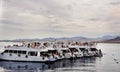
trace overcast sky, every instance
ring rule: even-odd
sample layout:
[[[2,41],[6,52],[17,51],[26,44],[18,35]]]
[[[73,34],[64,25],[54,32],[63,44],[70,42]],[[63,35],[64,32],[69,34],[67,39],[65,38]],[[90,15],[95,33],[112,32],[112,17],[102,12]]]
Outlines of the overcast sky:
[[[0,8],[0,39],[10,39],[29,38],[37,38],[56,37],[70,37],[77,36],[94,37],[98,37],[106,35],[120,35],[120,0],[0,0],[1,5]]]

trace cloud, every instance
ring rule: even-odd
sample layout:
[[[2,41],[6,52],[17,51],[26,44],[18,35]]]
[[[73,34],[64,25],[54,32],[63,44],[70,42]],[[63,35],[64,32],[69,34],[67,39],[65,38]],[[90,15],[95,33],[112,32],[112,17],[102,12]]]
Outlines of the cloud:
[[[120,0],[114,0],[109,3],[107,4],[112,5],[120,5]]]
[[[120,17],[119,4],[115,4],[115,5],[113,4],[119,2],[119,0],[79,0],[68,0],[70,1],[64,0],[22,0],[18,2],[18,0],[4,0],[3,3],[3,18],[2,16],[1,21],[2,22],[0,25],[2,33],[6,32],[8,34],[3,34],[2,38],[6,39],[13,38],[22,38],[27,37],[31,38],[36,37],[47,37],[54,36],[52,37],[69,36],[80,36],[78,35],[87,36],[99,36],[99,35],[120,33],[119,28],[120,27],[119,24]],[[11,33],[15,34],[13,35],[9,34]],[[109,4],[114,3],[111,5]],[[113,28],[112,30],[110,29]]]
[[[17,22],[7,20],[1,19],[0,22],[4,24],[5,25],[9,25],[14,26],[15,24],[15,26],[19,25],[19,23],[15,23]]]

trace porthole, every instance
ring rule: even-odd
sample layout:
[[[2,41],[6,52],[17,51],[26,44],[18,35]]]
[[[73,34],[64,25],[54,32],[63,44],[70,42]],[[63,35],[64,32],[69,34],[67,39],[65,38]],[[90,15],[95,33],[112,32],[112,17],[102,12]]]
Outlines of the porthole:
[[[28,58],[27,54],[25,57]]]
[[[57,57],[54,58],[57,59]]]
[[[42,59],[44,60],[46,58],[43,57]]]
[[[4,53],[1,53],[2,56]]]
[[[10,55],[11,56],[12,56],[11,52]]]
[[[19,57],[22,55],[18,54],[18,58]]]
[[[65,54],[62,55],[65,56]]]

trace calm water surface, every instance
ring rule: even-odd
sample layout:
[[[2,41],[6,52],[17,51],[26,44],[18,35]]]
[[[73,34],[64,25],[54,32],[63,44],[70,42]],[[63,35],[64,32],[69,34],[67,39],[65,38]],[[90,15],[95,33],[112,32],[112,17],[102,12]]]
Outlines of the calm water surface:
[[[83,58],[71,60],[63,60],[55,62],[51,64],[39,63],[21,62],[14,62],[0,61],[0,72],[120,72],[120,44],[99,44],[98,43],[97,48],[102,50],[104,54],[103,57],[99,58],[101,57],[85,58]],[[0,46],[1,44],[0,48],[1,46],[1,51],[3,50],[2,47],[3,44],[7,44],[5,43],[1,43]]]

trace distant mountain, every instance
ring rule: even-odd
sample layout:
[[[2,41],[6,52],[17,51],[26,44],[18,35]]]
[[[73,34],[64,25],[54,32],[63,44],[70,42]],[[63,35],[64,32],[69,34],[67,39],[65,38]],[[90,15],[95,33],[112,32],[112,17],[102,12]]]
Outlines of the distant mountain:
[[[120,43],[120,37],[116,37],[117,38],[110,39],[103,42],[112,43]]]
[[[81,37],[74,37],[70,38],[71,40],[76,41],[91,41],[92,39],[91,38]]]
[[[50,38],[45,38],[41,39],[37,38],[38,39],[23,39],[9,40],[0,40],[2,42],[21,42],[28,41],[26,42],[37,41],[53,41],[57,40],[68,41],[91,41],[92,39],[91,38],[81,37],[62,37],[58,38],[48,37]]]
[[[69,41],[90,41],[91,39],[84,37],[70,37],[72,38],[68,37],[62,37],[60,38],[45,38],[40,40],[45,41],[52,41],[56,40]]]
[[[90,41],[103,42],[107,42],[111,40],[116,41],[120,40],[118,39],[120,36],[112,36],[108,35],[106,36],[95,38],[90,38],[78,36],[79,37],[64,37],[56,38],[52,37],[40,39],[39,38],[31,39],[22,39],[8,40],[0,40],[0,42],[21,42],[28,41],[26,42],[37,41],[54,41],[58,40],[67,41],[81,41],[85,42],[88,41],[86,42]],[[116,40],[116,38],[117,38],[117,39]]]
[[[102,41],[112,39],[116,38],[117,36],[106,35],[106,36],[99,37],[94,39],[94,40],[98,41]]]

